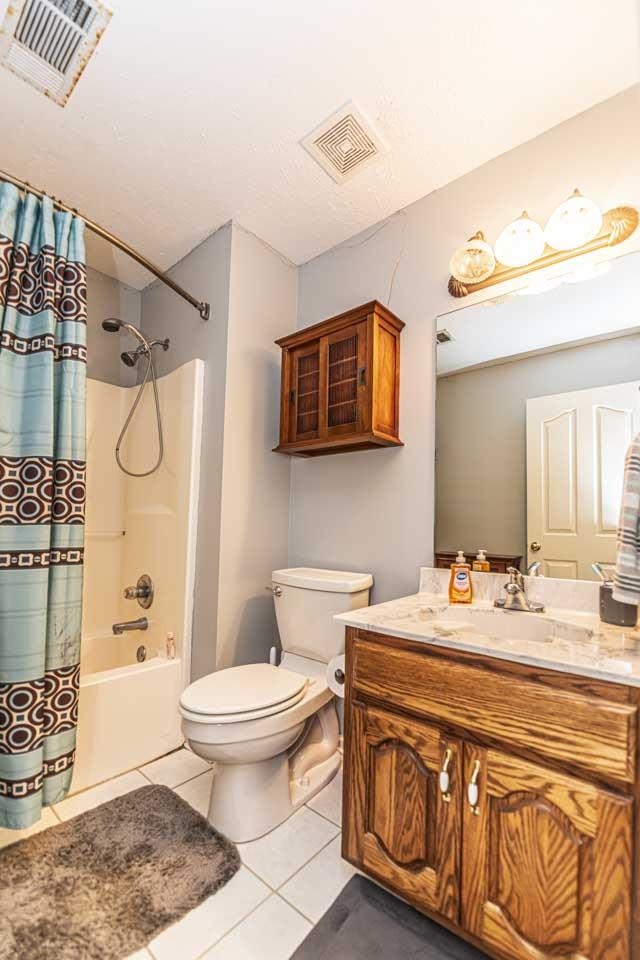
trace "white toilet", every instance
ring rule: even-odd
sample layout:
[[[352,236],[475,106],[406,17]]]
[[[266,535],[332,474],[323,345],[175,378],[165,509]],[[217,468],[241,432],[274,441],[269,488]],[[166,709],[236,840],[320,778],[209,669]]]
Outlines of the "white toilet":
[[[216,763],[208,817],[210,824],[236,843],[252,840],[272,830],[330,781],[340,767],[338,719],[333,695],[326,682],[326,665],[331,658],[344,652],[344,627],[333,620],[333,615],[368,605],[372,575],[306,568],[273,571],[272,575],[275,610],[283,651],[280,667],[262,663],[227,668],[197,680],[184,690],[179,707],[184,735],[194,753]]]

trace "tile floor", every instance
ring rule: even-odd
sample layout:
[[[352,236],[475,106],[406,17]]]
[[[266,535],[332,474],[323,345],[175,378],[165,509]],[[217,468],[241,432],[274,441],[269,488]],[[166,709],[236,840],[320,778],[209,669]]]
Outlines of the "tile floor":
[[[153,940],[147,947],[131,956],[128,960],[287,960],[337,896],[354,871],[340,856],[341,810],[341,773],[328,786],[278,828],[264,838],[238,845],[242,860],[242,867],[227,885]],[[0,846],[70,818],[101,803],[151,782],[168,786],[201,813],[206,814],[212,775],[209,765],[185,748],[98,786],[71,796],[47,811],[39,824],[25,831],[0,830]]]

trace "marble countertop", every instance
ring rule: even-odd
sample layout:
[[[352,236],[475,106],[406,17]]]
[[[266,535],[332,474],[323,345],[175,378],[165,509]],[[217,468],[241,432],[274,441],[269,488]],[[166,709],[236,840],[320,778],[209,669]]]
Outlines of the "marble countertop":
[[[594,613],[549,608],[542,614],[505,611],[495,608],[490,600],[482,599],[470,605],[450,605],[446,597],[421,592],[410,596],[337,615],[335,619],[343,624],[393,636],[574,674],[640,687],[640,630],[604,625]]]

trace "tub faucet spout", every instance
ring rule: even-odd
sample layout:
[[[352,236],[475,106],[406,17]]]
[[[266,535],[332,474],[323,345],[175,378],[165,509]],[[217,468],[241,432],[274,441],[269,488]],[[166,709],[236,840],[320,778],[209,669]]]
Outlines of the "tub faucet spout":
[[[135,620],[115,623],[112,626],[113,635],[121,635],[126,631],[147,630],[149,625],[147,617],[141,617]]]

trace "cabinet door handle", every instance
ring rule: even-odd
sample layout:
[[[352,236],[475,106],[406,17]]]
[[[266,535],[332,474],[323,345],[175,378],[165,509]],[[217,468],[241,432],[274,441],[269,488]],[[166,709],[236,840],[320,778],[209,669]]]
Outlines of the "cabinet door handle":
[[[452,750],[447,747],[445,754],[441,770],[439,774],[439,787],[443,802],[449,803],[451,799],[450,784],[450,777],[448,771],[452,757]]]
[[[291,389],[289,393],[289,400],[290,404],[294,404],[295,402],[295,390]]]
[[[479,810],[478,804],[479,798],[479,788],[477,783],[481,768],[480,760],[475,760],[471,777],[467,787],[467,799],[474,815],[479,815]]]
[[[358,386],[363,388],[366,384],[366,367],[360,367],[358,371]]]

